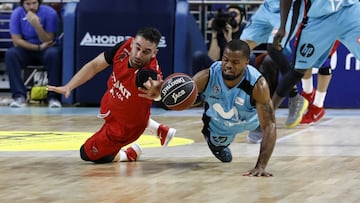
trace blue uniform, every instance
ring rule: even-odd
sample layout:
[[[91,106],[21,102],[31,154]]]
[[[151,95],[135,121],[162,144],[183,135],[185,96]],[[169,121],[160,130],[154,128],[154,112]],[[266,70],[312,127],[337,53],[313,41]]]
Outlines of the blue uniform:
[[[280,26],[280,0],[265,0],[263,4],[259,6],[258,10],[253,14],[251,18],[247,24],[240,37],[241,40],[250,40],[255,42],[258,44],[268,43],[272,44],[274,36]],[[286,27],[287,34],[290,29],[291,23],[287,23],[287,29]],[[292,16],[291,8],[289,14],[289,20]],[[284,37],[283,44],[286,42]],[[299,16],[299,20],[303,17]],[[300,12],[301,15],[304,12]]]
[[[237,134],[246,131],[254,130],[259,124],[257,112],[255,107],[250,100],[253,88],[255,84],[261,76],[260,72],[252,66],[248,65],[244,75],[238,85],[232,88],[228,88],[224,82],[222,74],[221,61],[218,61],[213,63],[210,69],[210,74],[208,83],[203,93],[206,103],[203,118],[204,125],[203,134],[209,134],[211,144],[218,146],[228,146],[234,139]]]
[[[295,67],[298,69],[307,69],[310,67],[320,68],[321,66],[328,57],[334,42],[338,40],[349,49],[349,50],[356,58],[360,60],[360,4],[359,0],[344,0],[340,1],[318,0],[311,0],[311,6],[307,14],[309,18],[306,26],[303,30],[299,40],[296,55]]]

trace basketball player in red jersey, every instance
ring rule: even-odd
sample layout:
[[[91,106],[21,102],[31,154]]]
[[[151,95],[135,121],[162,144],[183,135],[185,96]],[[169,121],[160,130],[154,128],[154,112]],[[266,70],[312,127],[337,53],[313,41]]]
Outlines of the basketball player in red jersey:
[[[177,130],[159,124],[150,118],[150,111],[153,99],[159,98],[161,85],[163,83],[162,76],[156,57],[158,51],[157,47],[161,37],[161,33],[155,28],[147,27],[139,30],[134,38],[130,38],[101,53],[96,57],[81,68],[65,86],[56,87],[54,86],[48,86],[48,90],[62,94],[68,97],[72,90],[94,77],[98,73],[113,64],[113,71],[108,80],[107,85],[108,89],[102,97],[99,117],[103,118],[105,122],[99,131],[86,140],[80,149],[80,155],[83,160],[98,163],[104,163],[118,161],[133,161],[137,160],[141,153],[141,149],[136,143],[124,151],[121,148],[137,140],[148,126],[151,131],[156,131],[161,141],[161,145],[166,146]]]

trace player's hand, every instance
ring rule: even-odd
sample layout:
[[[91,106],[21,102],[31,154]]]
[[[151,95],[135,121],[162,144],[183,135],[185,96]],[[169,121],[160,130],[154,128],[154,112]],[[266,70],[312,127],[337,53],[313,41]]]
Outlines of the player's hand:
[[[150,76],[149,79],[148,78],[147,82],[143,83],[143,86],[146,88],[138,87],[139,91],[143,92],[143,94],[138,94],[139,97],[147,98],[148,99],[153,100],[159,97],[161,88],[162,83],[163,85],[163,81],[160,74],[157,75],[157,80],[153,80]]]
[[[264,169],[260,168],[255,168],[251,170],[250,170],[242,175],[244,176],[259,177],[268,177],[273,176],[273,174],[266,172]]]
[[[278,29],[278,30],[275,35],[273,41],[273,47],[277,49],[278,50],[282,50],[282,46],[281,43],[283,38],[286,34],[285,30],[283,29]]]
[[[55,86],[47,85],[47,89],[48,91],[52,91],[57,93],[62,94],[66,97],[64,98],[68,98],[70,95],[71,91],[69,87],[67,86],[61,86],[57,87]]]

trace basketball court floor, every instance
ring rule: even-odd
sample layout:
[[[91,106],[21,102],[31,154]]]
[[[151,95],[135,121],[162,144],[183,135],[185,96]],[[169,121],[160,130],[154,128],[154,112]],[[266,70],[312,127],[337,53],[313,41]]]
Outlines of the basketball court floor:
[[[247,177],[241,175],[255,166],[259,150],[259,144],[246,144],[246,133],[239,134],[235,141],[230,147],[233,154],[233,163],[221,163],[211,153],[200,132],[202,125],[201,119],[202,109],[196,108],[184,111],[168,111],[157,108],[152,109],[153,119],[177,129],[176,136],[167,148],[160,147],[159,140],[149,132],[145,131],[141,139],[137,141],[143,148],[143,154],[139,162],[126,162],[106,164],[95,164],[84,162],[80,159],[78,149],[85,139],[102,126],[103,121],[97,118],[98,108],[81,108],[65,107],[61,109],[50,109],[36,106],[18,109],[1,106],[0,111],[0,202],[151,202],[155,203],[162,202],[262,202],[266,203],[277,202],[301,202],[317,203],[360,202],[360,130],[360,109],[348,109],[344,110],[328,109],[324,119],[312,126],[298,126],[292,129],[284,129],[284,123],[288,110],[280,109],[276,112],[278,133],[277,143],[266,170],[273,173],[274,177]]]

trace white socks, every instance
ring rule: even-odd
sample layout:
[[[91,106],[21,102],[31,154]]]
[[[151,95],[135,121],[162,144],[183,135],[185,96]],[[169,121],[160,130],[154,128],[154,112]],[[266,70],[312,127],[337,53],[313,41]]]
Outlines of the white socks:
[[[120,156],[119,160],[120,162],[124,162],[128,161],[127,155],[125,151],[121,149],[119,152],[119,156]]]
[[[323,106],[326,95],[327,92],[322,92],[316,91],[314,100],[313,105],[318,106],[316,107],[322,108]]]
[[[313,77],[311,76],[310,78],[306,79],[302,79],[302,88],[305,93],[310,94],[313,90]]]
[[[157,133],[157,131],[160,125],[159,123],[150,118],[149,119],[147,127],[148,128],[154,133]]]

